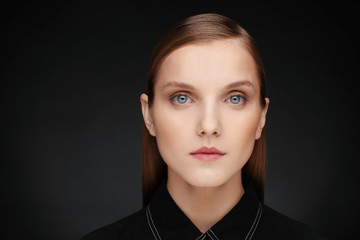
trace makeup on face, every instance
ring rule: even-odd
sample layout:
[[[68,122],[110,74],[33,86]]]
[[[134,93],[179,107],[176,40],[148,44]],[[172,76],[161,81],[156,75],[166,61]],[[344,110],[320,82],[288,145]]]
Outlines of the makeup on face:
[[[241,170],[248,160],[253,150],[254,144],[258,135],[262,110],[259,99],[259,82],[256,68],[253,58],[237,39],[217,40],[207,44],[191,44],[180,48],[171,53],[160,66],[154,86],[154,99],[151,109],[151,120],[153,127],[153,135],[156,139],[158,148],[162,158],[168,167],[168,180],[174,174],[188,184],[200,187],[216,187],[224,184],[232,179],[238,179],[241,174]]]
[[[207,147],[205,146],[191,153],[192,156],[197,159],[201,161],[215,161],[223,157],[224,154],[225,156],[225,153],[221,151],[214,147]]]

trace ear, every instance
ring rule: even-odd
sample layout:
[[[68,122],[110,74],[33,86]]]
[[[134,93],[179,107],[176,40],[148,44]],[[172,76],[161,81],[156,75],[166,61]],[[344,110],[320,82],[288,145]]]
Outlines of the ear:
[[[270,100],[268,99],[270,98],[265,98],[266,103],[263,109],[261,114],[260,119],[256,132],[256,140],[257,140],[261,137],[262,129],[264,128],[266,120],[266,116]]]
[[[154,125],[153,121],[149,107],[148,100],[148,95],[144,93],[142,95],[141,93],[140,99],[141,103],[142,111],[144,122],[150,134],[155,137],[156,135],[154,129]]]

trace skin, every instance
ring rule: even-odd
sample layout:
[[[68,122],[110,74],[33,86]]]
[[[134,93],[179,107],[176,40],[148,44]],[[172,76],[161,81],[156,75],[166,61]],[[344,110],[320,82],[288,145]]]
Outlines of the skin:
[[[241,198],[244,192],[241,180],[241,170],[249,158],[253,150],[255,140],[260,138],[262,130],[265,124],[269,100],[265,98],[267,105],[263,108],[260,104],[260,89],[259,82],[254,61],[239,39],[214,40],[205,44],[192,44],[181,47],[170,54],[160,66],[154,88],[155,93],[153,105],[149,108],[147,94],[142,94],[140,98],[144,120],[150,134],[156,138],[160,153],[168,168],[168,178],[167,187],[170,194],[179,207],[201,232],[205,232],[229,212]],[[226,154],[216,161],[202,161],[195,158],[191,153],[204,146],[216,148]]]

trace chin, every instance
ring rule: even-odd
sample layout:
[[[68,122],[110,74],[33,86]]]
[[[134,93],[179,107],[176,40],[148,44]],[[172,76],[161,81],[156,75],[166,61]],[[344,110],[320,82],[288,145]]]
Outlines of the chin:
[[[188,176],[188,178],[184,180],[189,184],[195,187],[218,187],[224,184],[229,181],[230,177],[227,177],[221,174],[211,173],[213,174],[204,174],[198,173],[191,176]]]

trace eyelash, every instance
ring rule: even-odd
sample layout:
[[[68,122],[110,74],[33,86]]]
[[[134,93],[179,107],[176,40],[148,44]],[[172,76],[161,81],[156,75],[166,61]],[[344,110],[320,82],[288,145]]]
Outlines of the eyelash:
[[[185,96],[191,100],[192,100],[187,94],[183,93],[177,93],[179,94],[172,95],[170,98],[170,102],[176,105],[183,105],[185,104],[177,103],[175,102],[177,97],[180,96]]]
[[[244,97],[238,94],[237,95],[233,95],[226,99],[227,103],[228,101],[229,100],[233,97],[239,97],[240,99],[240,103],[238,104],[233,104],[236,105],[242,105],[246,103],[247,101],[248,100]]]
[[[170,98],[170,102],[176,105],[184,105],[187,103],[177,103],[175,102],[177,97],[180,96],[185,96],[192,101],[194,101],[185,93],[177,93],[179,94],[172,95]],[[242,105],[246,103],[248,101],[246,97],[245,97],[240,94],[234,94],[236,95],[232,95],[225,100],[227,102],[233,97],[239,97],[240,99],[240,103],[238,104],[232,104],[235,105]]]

